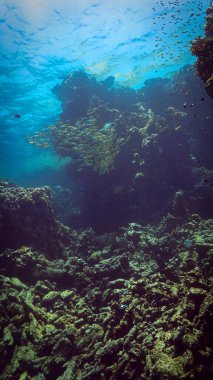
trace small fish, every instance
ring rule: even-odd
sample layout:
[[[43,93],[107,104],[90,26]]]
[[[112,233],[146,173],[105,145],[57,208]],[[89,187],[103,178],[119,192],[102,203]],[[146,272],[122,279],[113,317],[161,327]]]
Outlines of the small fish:
[[[14,117],[18,119],[19,118],[21,118],[21,115],[19,114],[15,114]]]

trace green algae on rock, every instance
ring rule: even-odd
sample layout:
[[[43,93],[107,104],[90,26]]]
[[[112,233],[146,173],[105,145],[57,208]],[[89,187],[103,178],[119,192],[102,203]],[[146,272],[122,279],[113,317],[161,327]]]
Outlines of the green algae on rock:
[[[1,380],[13,378],[33,380],[102,379],[118,380],[135,379],[158,380],[211,378],[213,374],[212,363],[213,353],[211,327],[213,313],[212,292],[212,229],[212,220],[202,220],[197,214],[185,221],[168,215],[158,226],[143,226],[132,224],[116,233],[96,236],[91,229],[79,232],[69,231],[70,242],[61,247],[60,257],[52,259],[29,247],[11,248],[1,252],[1,270],[0,316],[2,340],[0,346],[1,357],[0,362]]]

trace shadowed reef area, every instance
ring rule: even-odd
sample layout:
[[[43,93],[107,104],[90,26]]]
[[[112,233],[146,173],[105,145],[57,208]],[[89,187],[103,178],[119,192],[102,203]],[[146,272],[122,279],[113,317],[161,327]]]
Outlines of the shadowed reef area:
[[[102,81],[81,71],[75,71],[64,81],[53,89],[61,101],[63,111],[59,122],[29,137],[28,142],[44,147],[52,146],[60,156],[73,158],[66,170],[72,181],[72,203],[67,204],[68,192],[59,192],[59,206],[64,195],[64,207],[57,207],[57,195],[54,200],[59,217],[72,228],[83,228],[90,226],[99,233],[115,230],[131,221],[144,224],[159,222],[165,213],[170,212],[183,216],[198,212],[203,217],[211,216],[212,198],[212,167],[211,163],[212,149],[210,141],[213,137],[211,122],[212,104],[192,66],[187,66],[172,79],[162,79],[148,80],[142,88],[138,90],[118,86],[112,76]]]

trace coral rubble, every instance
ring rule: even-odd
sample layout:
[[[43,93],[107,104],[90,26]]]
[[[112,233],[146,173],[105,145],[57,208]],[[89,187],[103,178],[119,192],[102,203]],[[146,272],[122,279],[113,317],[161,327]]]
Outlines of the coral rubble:
[[[77,232],[66,229],[66,240],[62,240],[56,257],[50,257],[48,250],[41,245],[35,248],[34,240],[24,241],[24,232],[20,230],[25,246],[17,239],[13,248],[7,240],[8,248],[2,249],[0,254],[1,266],[0,273],[1,291],[0,295],[1,323],[0,364],[1,372],[0,379],[57,380],[75,379],[100,380],[142,379],[147,380],[203,379],[210,380],[213,375],[212,359],[213,353],[211,325],[213,314],[212,289],[213,220],[202,220],[196,213],[182,222],[176,217],[168,214],[157,226],[142,226],[133,222],[118,232],[98,236],[90,229]],[[18,206],[23,196],[23,188],[10,188],[8,183],[2,192],[1,201],[4,206],[4,215],[12,215],[14,223],[20,223],[20,211]],[[45,189],[36,189],[37,199],[43,196],[45,205],[50,205]],[[50,219],[39,219],[38,227],[48,231]],[[5,231],[9,220],[5,217],[1,219],[1,229]],[[56,236],[60,236],[61,225],[55,224],[55,229]],[[25,196],[33,196],[32,190],[25,190]],[[36,229],[35,233],[40,239],[40,229]],[[12,203],[11,194],[16,196]],[[11,237],[15,230],[11,228]],[[54,220],[51,216],[51,226]]]
[[[206,24],[204,28],[205,32],[205,37],[199,37],[193,41],[191,49],[192,53],[198,57],[196,64],[197,73],[205,83],[206,90],[211,97],[213,97],[213,6],[210,6],[206,12],[207,16],[206,17]]]

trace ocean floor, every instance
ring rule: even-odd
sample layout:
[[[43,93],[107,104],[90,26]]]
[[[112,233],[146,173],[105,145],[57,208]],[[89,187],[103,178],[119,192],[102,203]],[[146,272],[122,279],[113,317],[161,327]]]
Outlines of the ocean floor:
[[[131,223],[116,233],[107,233],[99,237],[90,228],[76,232],[55,221],[48,188],[24,189],[1,181],[0,192],[1,238],[1,293],[0,299],[1,317],[1,331],[0,358],[1,372],[0,379],[38,380],[103,379],[163,379],[212,379],[213,374],[212,359],[213,346],[212,327],[213,301],[212,296],[213,220],[203,220],[196,214],[185,220],[176,218],[169,214],[156,226]]]

